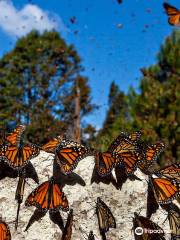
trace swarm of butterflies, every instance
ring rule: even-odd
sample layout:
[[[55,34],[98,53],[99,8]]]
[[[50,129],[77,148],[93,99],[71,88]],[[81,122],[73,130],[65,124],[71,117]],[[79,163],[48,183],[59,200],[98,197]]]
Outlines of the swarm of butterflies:
[[[25,202],[25,206],[35,206],[36,208],[27,225],[26,232],[34,222],[40,220],[48,211],[51,220],[59,226],[62,232],[62,240],[71,240],[73,221],[73,209],[69,209],[68,199],[63,191],[65,177],[71,175],[79,162],[88,156],[94,156],[95,162],[92,181],[97,183],[112,180],[112,171],[114,171],[116,178],[116,188],[121,189],[123,183],[128,179],[133,180],[138,179],[133,172],[138,168],[149,177],[148,185],[147,208],[147,216],[145,217],[134,213],[133,225],[135,229],[139,227],[155,230],[161,230],[161,233],[156,233],[150,234],[146,232],[141,235],[134,234],[135,239],[153,239],[151,240],[165,239],[163,230],[155,223],[150,220],[151,215],[161,206],[168,212],[168,216],[171,232],[172,239],[180,239],[180,210],[174,202],[175,198],[179,202],[178,196],[180,192],[180,164],[177,163],[152,172],[151,167],[161,152],[165,149],[165,145],[162,140],[150,145],[141,140],[141,132],[137,131],[132,133],[121,132],[105,152],[101,152],[68,139],[61,135],[54,138],[42,146],[24,142],[23,135],[26,128],[24,125],[18,125],[10,135],[4,132],[0,140],[0,179],[7,177],[18,177],[18,181],[15,196],[18,204],[17,215],[15,222],[15,227],[17,230],[20,205],[23,201],[26,178],[32,178],[35,182],[39,184],[38,176],[35,169],[30,161],[33,158],[39,155],[40,150],[54,154],[54,163],[53,176],[46,181],[42,183],[30,193]],[[106,239],[106,234],[110,228],[116,228],[116,221],[110,209],[102,199],[98,196],[95,210],[98,220],[100,234],[103,240]],[[11,234],[7,224],[0,218],[0,240],[7,240],[11,239]],[[62,218],[60,214],[60,210],[69,212],[65,227]],[[88,240],[92,240],[96,238],[91,230],[88,236]]]

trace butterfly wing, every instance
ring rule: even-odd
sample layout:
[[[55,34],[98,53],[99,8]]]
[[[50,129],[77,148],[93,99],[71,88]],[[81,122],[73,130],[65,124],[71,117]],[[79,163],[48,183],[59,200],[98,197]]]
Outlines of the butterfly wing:
[[[180,26],[180,11],[176,8],[172,6],[167,3],[164,3],[163,5],[166,11],[166,13],[169,17],[168,21],[170,25]]]
[[[114,166],[116,165],[117,161],[116,155],[112,153],[112,154],[109,152],[103,152],[105,153],[98,152],[95,156],[96,168],[99,175],[104,177],[110,174]]]
[[[133,225],[135,240],[165,240],[164,236],[164,232],[162,228],[160,227],[155,223],[149,219],[145,217],[141,216],[136,213],[134,213],[135,216],[133,220]],[[158,232],[156,233],[150,233],[143,231],[142,235],[138,235],[135,233],[135,229],[138,227],[142,227],[140,228],[145,229],[158,230]]]
[[[179,185],[174,181],[169,180],[164,178],[156,178],[150,177],[150,182],[152,185],[152,189],[153,187],[154,194],[158,203],[162,204],[166,204],[172,202],[172,200],[176,198],[179,194]]]
[[[11,235],[8,225],[4,222],[0,220],[0,239],[3,240],[11,240]]]
[[[72,141],[66,140],[60,144],[56,150],[57,162],[59,165],[63,173],[68,174],[70,174],[76,167],[79,161],[84,158],[90,154],[90,149],[82,145]]]
[[[34,190],[28,197],[25,203],[26,206],[34,206],[43,211],[51,210],[57,211],[55,210],[61,209],[67,211],[68,209],[68,202],[66,197],[62,191],[58,184],[54,183],[54,181],[52,180],[50,180],[43,183]]]
[[[176,211],[172,209],[168,212],[168,218],[171,231],[172,240],[173,239],[180,239],[180,211]]]
[[[126,170],[127,175],[132,174],[135,170],[137,166],[137,163],[141,161],[142,162],[144,158],[143,152],[141,150],[138,145],[138,142],[140,138],[141,134],[140,132],[136,132],[129,134],[122,132],[113,142],[108,149],[108,152],[112,152],[116,154],[117,155],[119,160],[116,162],[123,164]]]
[[[59,135],[61,136],[57,136],[57,137],[52,139],[47,143],[42,146],[42,150],[43,150],[49,153],[55,153],[55,150],[59,144],[60,144],[63,139],[63,136]]]
[[[105,233],[110,230],[108,229],[110,228],[116,228],[116,223],[115,219],[108,206],[99,198],[97,198],[96,211],[96,213],[98,218],[99,228],[101,233]]]
[[[70,211],[68,215],[67,221],[63,232],[62,237],[61,239],[64,240],[71,240],[72,231],[73,219],[73,211],[71,208]]]
[[[39,147],[34,144],[28,144],[26,145],[21,147],[15,146],[9,146],[7,145],[3,146],[1,150],[0,151],[0,157],[4,159],[12,168],[21,168],[25,166],[29,161],[31,159],[37,156],[40,152],[40,151]]]
[[[7,136],[6,135],[6,140],[9,144],[14,145],[18,145],[20,144],[20,140],[22,135],[26,128],[25,125],[20,125],[16,128],[15,128],[13,132]]]
[[[175,180],[180,183],[180,164],[173,164],[171,165],[166,167],[154,173],[156,174],[156,175],[160,177],[164,177],[172,180]]]
[[[165,146],[166,145],[162,142],[156,142],[158,143],[149,146],[149,145],[146,146],[144,150],[145,154],[145,161],[141,163],[138,164],[138,168],[140,168],[142,172],[145,172],[157,159],[157,158],[162,151],[164,150]]]

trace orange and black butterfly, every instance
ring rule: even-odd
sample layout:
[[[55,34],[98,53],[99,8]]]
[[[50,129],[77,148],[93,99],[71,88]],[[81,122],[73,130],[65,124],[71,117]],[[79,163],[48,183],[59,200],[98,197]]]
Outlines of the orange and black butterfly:
[[[165,240],[164,236],[164,232],[162,228],[160,227],[155,223],[149,219],[145,217],[138,215],[135,211],[133,221],[133,228],[135,240]],[[151,233],[150,231],[148,232],[147,230],[151,230]],[[152,232],[153,230],[157,230],[156,231]],[[145,230],[146,229],[146,232]]]
[[[49,181],[46,181],[44,182],[35,189],[28,197],[25,202],[25,205],[28,206],[34,206],[38,208],[39,210],[44,211],[48,211],[48,210],[52,211],[56,211],[60,209],[65,210],[63,211],[68,211],[69,207],[68,205],[68,201],[66,197],[62,191],[60,186],[58,182],[57,184],[52,176]]]
[[[4,135],[2,139],[0,139],[0,144],[16,145],[18,145],[20,142],[20,140],[24,131],[25,131],[26,127],[25,125],[20,125],[18,126],[14,129],[12,133],[11,133],[6,136],[5,132],[4,131]]]
[[[156,201],[160,204],[165,204],[170,203],[176,198],[177,198],[180,192],[179,185],[176,181],[165,178],[152,177],[154,176],[152,174],[149,178],[149,183],[151,186],[153,190]]]
[[[0,219],[0,240],[11,240],[11,234],[8,226],[5,222]]]
[[[180,183],[180,164],[176,163],[178,164],[173,164],[169,166],[167,166],[155,172],[154,174],[160,177],[163,177],[171,180],[175,180],[176,182]]]
[[[77,143],[73,141],[67,140],[64,139],[58,146],[55,152],[56,157],[58,165],[60,166],[61,171],[65,174],[70,174],[76,167],[79,161],[88,156],[91,155],[91,151],[90,148],[86,147],[81,144]]]
[[[55,151],[57,147],[62,141],[64,138],[64,137],[60,135],[52,139],[47,143],[42,146],[42,150],[43,150],[49,153],[55,153]]]
[[[0,146],[0,158],[8,163],[10,167],[17,169],[24,167],[29,161],[31,159],[37,156],[40,152],[40,148],[34,144],[26,144],[24,145],[21,138],[23,133],[25,129],[25,127],[24,125],[20,125],[9,135],[6,137],[5,138],[5,142],[1,145]]]
[[[29,161],[31,159],[35,157],[40,154],[40,149],[37,145],[33,144],[24,144],[26,145],[21,144],[17,146],[15,145],[6,145],[0,146],[0,158],[7,162],[10,167],[18,169],[24,167]]]
[[[147,170],[148,172],[149,167],[156,161],[160,153],[164,150],[165,146],[166,145],[162,142],[157,142],[157,143],[150,145],[143,146],[145,157],[145,161],[141,163],[138,164],[138,167],[142,172],[146,173]]]
[[[126,174],[128,175],[132,174],[135,170],[138,162],[143,161],[144,157],[144,155],[140,148],[138,143],[141,135],[142,134],[138,131],[133,133],[129,134],[122,132],[112,143],[106,152],[100,153],[102,152],[99,152],[95,155],[96,165],[99,175],[104,176],[105,176],[111,173],[112,169],[119,164],[122,164],[125,168]]]
[[[73,209],[70,209],[67,220],[62,236],[61,240],[71,240],[72,231],[73,219]]]
[[[172,25],[176,26],[180,26],[180,10],[179,10],[176,8],[167,3],[164,3],[163,5],[165,9],[166,13],[167,14],[169,18],[168,19],[169,24]]]
[[[96,212],[98,220],[99,228],[101,236],[105,238],[105,233],[109,231],[109,228],[116,228],[116,221],[111,211],[107,205],[98,197],[97,199],[96,208]]]

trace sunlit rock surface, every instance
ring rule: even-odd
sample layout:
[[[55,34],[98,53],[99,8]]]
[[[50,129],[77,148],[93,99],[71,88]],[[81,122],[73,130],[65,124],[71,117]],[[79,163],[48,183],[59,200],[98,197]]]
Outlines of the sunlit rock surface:
[[[97,197],[100,197],[110,208],[116,220],[117,224],[117,229],[111,229],[107,234],[107,239],[112,240],[120,239],[125,240],[134,240],[134,234],[132,230],[132,219],[135,211],[145,217],[146,211],[147,179],[140,171],[136,171],[136,174],[142,181],[137,180],[133,181],[128,180],[122,187],[121,191],[116,189],[112,184],[106,185],[102,183],[98,184],[95,183],[91,184],[91,177],[94,166],[94,157],[87,157],[80,162],[74,172],[81,176],[87,185],[83,186],[77,184],[73,186],[66,185],[63,190],[68,199],[70,208],[73,208],[74,212],[74,221],[72,239],[73,240],[87,239],[87,235],[91,229],[93,230],[96,239],[100,240],[97,218],[95,212],[95,204]],[[42,239],[52,240],[61,239],[61,232],[58,226],[52,223],[48,213],[40,221],[36,222],[25,233],[24,231],[29,220],[34,211],[35,207],[25,207],[24,202],[21,205],[19,220],[19,226],[16,232],[14,228],[14,222],[16,217],[17,205],[16,201],[14,199],[17,182],[17,179],[6,178],[0,181],[0,214],[2,217],[9,225],[13,240],[44,240]],[[37,172],[41,183],[51,177],[53,169],[53,155],[43,152],[31,161]],[[168,220],[165,221],[167,214],[160,208],[155,215],[153,215],[152,220],[159,224],[165,231],[169,232]],[[25,188],[25,193],[24,200],[37,185],[33,180],[28,179]],[[68,214],[61,211],[63,219],[66,221]],[[169,234],[166,234],[166,239],[170,239]]]

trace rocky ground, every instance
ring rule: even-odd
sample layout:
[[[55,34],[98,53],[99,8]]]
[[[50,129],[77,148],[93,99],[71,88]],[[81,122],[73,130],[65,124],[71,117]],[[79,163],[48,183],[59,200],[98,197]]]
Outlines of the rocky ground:
[[[94,157],[87,157],[80,162],[74,172],[75,172],[82,177],[86,184],[84,187],[79,184],[72,186],[66,185],[63,190],[68,199],[70,208],[73,208],[74,212],[74,220],[72,240],[82,240],[87,239],[87,235],[91,229],[94,232],[96,239],[101,239],[98,229],[98,222],[95,213],[95,204],[97,197],[100,197],[110,208],[116,220],[117,224],[117,229],[111,229],[107,235],[107,239],[112,240],[133,240],[132,221],[133,213],[137,212],[145,216],[146,210],[146,205],[147,183],[146,176],[139,171],[136,171],[136,174],[142,181],[137,180],[133,181],[128,180],[122,187],[121,191],[116,189],[112,184],[106,185],[102,183],[98,184],[95,183],[91,184],[91,177],[94,166]],[[0,181],[0,213],[2,217],[9,225],[12,235],[12,240],[41,240],[45,239],[50,240],[61,239],[61,232],[58,226],[51,222],[48,214],[39,221],[34,223],[26,232],[24,231],[28,221],[34,211],[35,207],[25,207],[24,202],[21,204],[21,208],[19,220],[19,226],[16,232],[14,228],[14,222],[16,215],[17,205],[14,198],[17,181],[18,180],[10,178],[6,178]],[[53,163],[53,155],[43,152],[31,161],[36,169],[39,177],[40,183],[47,180],[52,175]],[[167,215],[161,208],[152,218],[152,220],[159,224],[165,231],[169,231],[168,221],[166,220]],[[26,183],[24,200],[37,185],[32,180],[28,179],[28,185]],[[61,211],[63,218],[67,219],[67,214]],[[166,239],[170,239],[170,235],[166,234]]]

